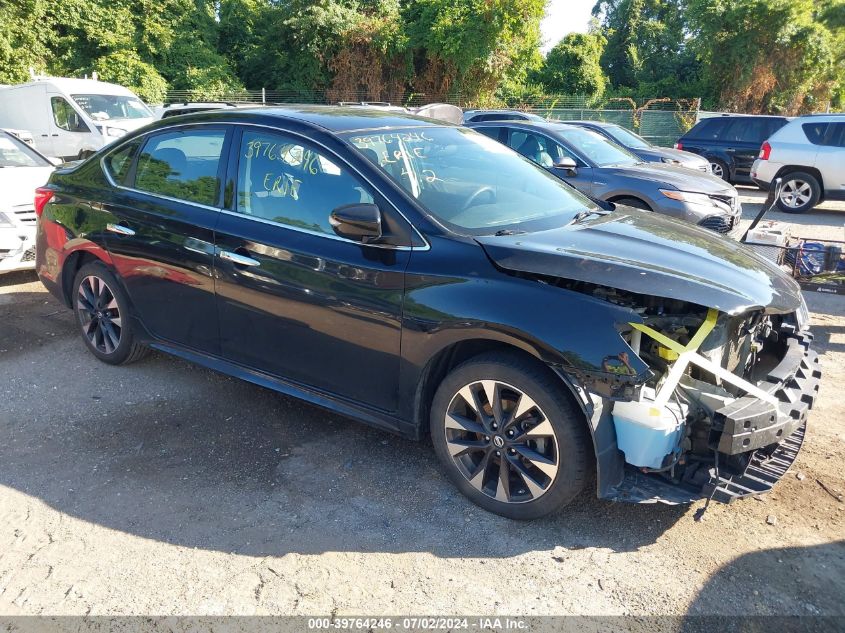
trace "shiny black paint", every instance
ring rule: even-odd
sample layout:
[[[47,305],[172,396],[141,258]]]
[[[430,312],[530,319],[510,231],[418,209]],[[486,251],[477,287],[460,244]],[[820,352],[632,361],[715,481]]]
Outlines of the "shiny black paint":
[[[533,250],[549,251],[548,243],[522,249],[522,236],[476,240],[449,232],[426,214],[403,190],[331,131],[389,126],[433,125],[429,121],[398,115],[339,109],[306,108],[250,111],[242,109],[170,118],[129,136],[115,147],[151,130],[187,124],[263,126],[306,136],[375,187],[378,203],[393,239],[389,244],[354,244],[232,214],[236,165],[231,144],[225,180],[221,185],[222,212],[111,186],[104,177],[98,155],[75,168],[56,172],[48,185],[57,193],[39,223],[37,270],[48,288],[67,302],[62,266],[78,261],[79,253],[105,261],[125,286],[148,342],[157,348],[391,430],[420,436],[437,374],[460,346],[498,346],[520,350],[550,365],[561,377],[561,387],[583,395],[582,386],[609,395],[621,377],[602,368],[606,357],[629,353],[633,371],[626,381],[639,383],[648,376],[648,367],[634,355],[619,333],[629,322],[642,320],[632,310],[544,283],[512,263],[519,259],[530,262]],[[694,245],[680,238],[675,246],[684,266],[698,266],[697,250],[720,239],[700,230]],[[620,457],[605,433],[595,435],[596,451],[614,469]],[[219,258],[220,251],[237,251],[261,262],[259,267],[245,267]],[[125,223],[137,232],[131,240],[104,231],[108,223]],[[590,255],[558,233],[559,246],[571,259]],[[632,240],[646,244],[658,233],[643,226],[631,228]],[[659,223],[661,237],[671,240],[678,223]],[[608,270],[605,283],[615,285],[618,271]],[[655,282],[651,292],[665,295],[669,290]],[[578,398],[587,415],[591,413],[588,399]],[[597,236],[589,247],[607,250]],[[690,299],[700,297],[689,283]]]

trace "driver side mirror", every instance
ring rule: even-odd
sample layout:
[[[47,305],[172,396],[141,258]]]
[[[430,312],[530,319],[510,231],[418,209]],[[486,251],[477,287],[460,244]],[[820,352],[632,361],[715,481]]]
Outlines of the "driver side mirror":
[[[377,205],[369,203],[355,203],[340,206],[334,209],[330,215],[329,222],[336,234],[342,237],[366,244],[378,241],[382,236],[382,220],[380,210]]]
[[[565,170],[568,174],[573,175],[577,175],[577,166],[574,160],[570,157],[562,157],[558,162],[553,165],[554,168],[559,169]]]

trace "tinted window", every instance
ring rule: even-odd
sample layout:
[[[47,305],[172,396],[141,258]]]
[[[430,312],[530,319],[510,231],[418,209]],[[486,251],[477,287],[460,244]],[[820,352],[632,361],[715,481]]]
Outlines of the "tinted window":
[[[463,234],[492,234],[501,230],[538,230],[562,226],[570,222],[577,212],[587,209],[597,209],[596,205],[556,177],[527,160],[505,146],[473,130],[459,127],[430,127],[393,130],[388,132],[350,133],[345,135],[361,153],[399,184],[440,222]]]
[[[845,147],[845,123],[831,123],[829,126],[828,133],[825,140],[825,145],[837,147]]]
[[[733,118],[725,130],[722,136],[722,140],[729,142],[744,142],[758,145],[768,138],[769,130],[769,124],[767,119],[759,118]]]
[[[629,148],[638,148],[643,149],[651,147],[650,143],[638,135],[620,126],[612,126],[604,127],[604,131],[620,144]]]
[[[802,124],[802,129],[810,142],[817,145],[822,145],[827,131],[828,124],[824,122],[814,122]]]
[[[145,144],[139,157],[135,180],[135,189],[213,206],[217,199],[220,181],[219,177],[220,159],[225,137],[224,130],[190,130],[164,133],[151,137]]]
[[[500,127],[476,127],[475,130],[495,140],[499,140],[502,128]]]
[[[67,131],[80,132],[89,132],[87,125],[81,119],[78,114],[66,100],[60,97],[51,97],[51,103],[52,113],[56,126]]]
[[[339,206],[356,203],[373,203],[374,199],[368,187],[355,176],[319,151],[295,137],[278,134],[247,130],[242,135],[240,151],[236,208],[238,212],[287,225],[327,234],[335,235],[329,221],[330,213]]]
[[[701,121],[685,135],[689,138],[708,140],[714,140],[718,138],[723,126],[726,121],[722,118],[709,118]]]
[[[120,148],[106,156],[104,163],[106,169],[113,180],[118,184],[125,184],[126,180],[135,152],[140,144],[140,140],[136,140]]]

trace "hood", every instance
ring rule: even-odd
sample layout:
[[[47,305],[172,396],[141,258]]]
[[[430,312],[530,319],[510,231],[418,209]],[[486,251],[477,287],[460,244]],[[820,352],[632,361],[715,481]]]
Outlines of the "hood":
[[[775,265],[744,246],[699,227],[654,214],[619,206],[617,211],[598,217],[594,216],[581,223],[547,231],[506,236],[480,236],[475,238],[498,266],[504,269],[593,283],[631,292],[691,302],[732,314],[754,309],[783,314],[794,312],[802,304],[799,285]]]
[[[3,193],[0,203],[0,211],[6,210],[15,207],[26,205],[34,206],[34,192],[36,188],[45,184],[55,167],[6,167],[0,168],[0,189]]]
[[[709,162],[704,158],[695,154],[671,148],[667,148],[652,146],[652,147],[633,150],[639,157],[651,161],[660,162],[664,159],[675,161],[688,168],[699,169],[709,165]]]
[[[600,168],[601,172],[617,176],[648,180],[662,186],[679,190],[699,193],[737,196],[737,191],[723,180],[710,174],[700,173],[691,173],[689,168],[659,163],[645,163],[634,165],[609,166]]]

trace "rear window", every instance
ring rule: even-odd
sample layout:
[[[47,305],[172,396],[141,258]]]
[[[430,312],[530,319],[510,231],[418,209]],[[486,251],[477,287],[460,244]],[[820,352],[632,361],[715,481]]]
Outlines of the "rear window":
[[[770,128],[768,119],[760,118],[746,118],[734,118],[722,135],[723,140],[730,142],[743,142],[758,145],[768,138]]]
[[[802,129],[810,142],[816,145],[822,145],[828,128],[828,123],[824,122],[814,122],[802,124]]]
[[[115,183],[120,185],[124,185],[135,153],[140,144],[140,140],[135,140],[114,151],[107,155],[103,162],[105,168]]]

